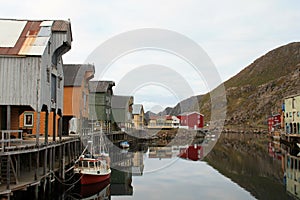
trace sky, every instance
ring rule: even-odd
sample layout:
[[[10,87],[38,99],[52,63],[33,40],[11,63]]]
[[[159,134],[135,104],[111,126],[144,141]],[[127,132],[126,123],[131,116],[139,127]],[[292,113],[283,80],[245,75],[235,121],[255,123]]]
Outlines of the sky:
[[[29,0],[24,1],[12,0],[2,2],[0,18],[25,19],[62,19],[71,21],[73,40],[72,49],[63,56],[64,63],[80,64],[88,62],[94,64],[96,69],[95,80],[112,80],[116,82],[115,95],[134,95],[134,103],[140,103],[144,105],[145,110],[159,111],[168,106],[174,106],[181,100],[191,96],[205,93],[211,91],[218,84],[229,79],[258,58],[274,48],[293,42],[299,41],[300,25],[300,1],[294,0],[258,0],[246,1],[234,0],[222,1],[212,0],[208,1],[192,0],[179,1],[169,0],[114,0],[110,1],[96,0],[56,0],[46,1]],[[200,68],[183,56],[185,48],[175,37],[184,36],[187,41],[193,41],[203,50],[202,55],[206,55],[202,64],[206,66],[208,59],[212,65],[214,75],[206,74],[207,67]],[[99,66],[99,59],[127,44],[122,43],[111,45],[116,40],[123,37],[123,42],[138,43],[137,48],[131,47],[113,56],[107,66]],[[161,41],[165,46],[161,47],[158,43],[151,43],[155,38],[155,30],[166,31],[162,36],[172,33],[174,37],[166,37]],[[132,88],[127,88],[123,85],[132,79],[137,85]],[[141,29],[148,29],[145,33],[127,39]],[[199,56],[198,52],[187,51],[190,56]],[[148,41],[152,48],[145,48],[144,39]],[[104,44],[109,44],[105,51],[100,51]],[[178,47],[176,50],[166,49],[172,46]],[[210,80],[217,80],[213,85]]]

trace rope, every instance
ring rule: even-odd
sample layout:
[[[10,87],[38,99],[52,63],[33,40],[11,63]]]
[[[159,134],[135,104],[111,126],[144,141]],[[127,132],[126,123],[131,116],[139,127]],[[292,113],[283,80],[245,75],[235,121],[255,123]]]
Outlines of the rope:
[[[69,178],[70,179],[63,181],[65,180],[62,180],[58,177],[57,177],[53,171],[50,171],[50,173],[52,173],[54,177],[55,177],[57,181],[64,185],[69,186],[70,186],[74,185],[80,181],[83,176],[82,174],[81,177],[73,183],[66,183],[64,182],[69,182],[74,176],[75,174]]]

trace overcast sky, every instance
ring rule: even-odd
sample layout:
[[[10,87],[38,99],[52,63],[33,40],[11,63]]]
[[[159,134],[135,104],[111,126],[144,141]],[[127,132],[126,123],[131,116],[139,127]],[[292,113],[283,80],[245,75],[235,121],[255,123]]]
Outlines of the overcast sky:
[[[299,41],[300,27],[300,0],[263,0],[242,1],[238,0],[222,1],[212,0],[208,1],[190,0],[179,1],[169,0],[147,0],[117,0],[113,1],[89,0],[56,0],[46,1],[28,0],[24,1],[10,0],[1,3],[1,18],[26,19],[70,19],[72,27],[73,41],[71,50],[63,56],[64,63],[85,63],[90,54],[98,47],[106,41],[118,35],[134,30],[144,28],[153,28],[173,31],[186,37],[195,42],[204,50],[215,66],[222,80],[226,80],[233,76],[256,59],[270,50],[294,41]],[[146,110],[153,109],[158,107],[173,106],[180,100],[187,97],[207,92],[211,89],[207,84],[204,75],[195,73],[187,61],[166,51],[150,50],[134,51],[114,60],[104,74],[100,75],[96,65],[96,79],[115,80],[117,93],[118,82],[131,73],[137,73],[139,67],[153,64],[163,66],[171,70],[173,74],[181,75],[184,82],[188,83],[191,89],[190,93],[178,94],[172,90],[170,86],[156,82],[143,84],[131,90],[135,98],[135,103],[143,103]],[[161,81],[165,78],[166,74],[162,73]],[[172,84],[177,84],[171,79]]]

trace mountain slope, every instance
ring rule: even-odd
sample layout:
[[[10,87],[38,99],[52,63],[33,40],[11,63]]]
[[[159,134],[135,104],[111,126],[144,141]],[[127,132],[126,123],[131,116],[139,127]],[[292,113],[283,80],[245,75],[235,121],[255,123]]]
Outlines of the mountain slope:
[[[275,49],[269,52],[256,60],[236,75],[224,83],[226,89],[227,107],[227,114],[225,124],[228,127],[235,126],[239,126],[243,128],[251,128],[266,127],[266,120],[269,115],[278,111],[281,107],[283,98],[289,95],[300,93],[300,42],[294,42]],[[199,105],[200,112],[204,114],[207,123],[210,119],[210,112],[211,108],[210,101],[210,96],[208,92],[207,94],[190,98],[185,100],[185,104],[190,103],[189,110],[195,110]],[[180,108],[180,103],[171,110],[171,114],[179,114]],[[193,103],[196,97],[198,99],[197,103]]]

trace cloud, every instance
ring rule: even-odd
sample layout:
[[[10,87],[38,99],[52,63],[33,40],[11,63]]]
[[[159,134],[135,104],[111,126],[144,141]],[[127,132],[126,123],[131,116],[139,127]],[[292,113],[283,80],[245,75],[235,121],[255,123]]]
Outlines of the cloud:
[[[256,59],[270,50],[281,45],[294,41],[299,41],[300,23],[300,1],[292,0],[287,3],[279,0],[271,1],[264,1],[256,0],[249,2],[235,0],[223,1],[203,1],[191,0],[174,2],[170,0],[160,1],[135,0],[115,1],[101,1],[91,0],[87,1],[75,0],[67,0],[39,1],[31,0],[25,1],[11,0],[2,3],[1,17],[6,18],[33,19],[70,19],[72,24],[73,42],[71,51],[64,55],[64,63],[83,63],[91,52],[98,46],[110,38],[120,33],[140,28],[151,27],[173,30],[190,38],[201,46],[215,64],[223,80],[227,80]],[[128,59],[123,59],[115,65],[124,67],[115,67],[116,71],[111,71],[108,77],[116,80],[128,72],[127,68],[131,71],[134,67],[151,63],[171,66],[175,69],[191,84],[195,94],[203,93],[209,90],[205,82],[205,78],[192,72],[187,64],[171,56],[167,56],[160,51],[161,55],[156,54]]]

